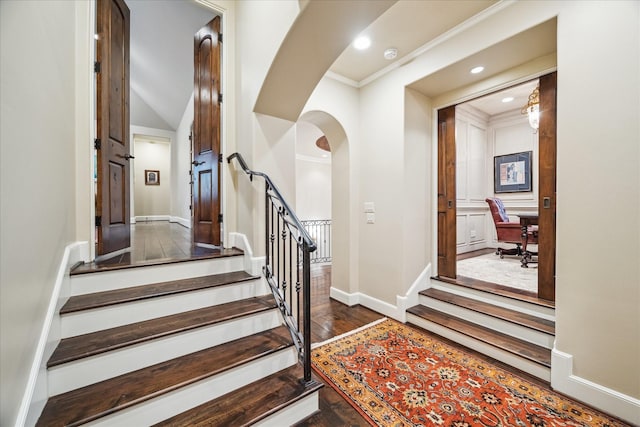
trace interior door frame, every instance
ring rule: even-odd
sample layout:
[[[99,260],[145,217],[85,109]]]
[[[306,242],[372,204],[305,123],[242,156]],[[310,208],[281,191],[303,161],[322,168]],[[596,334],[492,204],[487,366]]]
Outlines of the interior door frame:
[[[556,101],[557,85],[557,70],[546,71],[520,79],[516,82],[512,82],[480,93],[471,94],[465,97],[433,108],[433,168],[434,172],[433,195],[433,206],[432,210],[434,214],[433,233],[436,237],[433,241],[433,263],[436,277],[441,273],[438,271],[439,253],[452,248],[442,249],[438,247],[441,241],[446,241],[451,239],[441,239],[440,230],[438,223],[439,201],[438,195],[440,178],[439,147],[440,130],[439,125],[439,113],[444,110],[473,99],[536,79],[544,80],[543,86],[552,89],[553,93],[549,90],[543,95],[541,89],[541,114],[544,110],[556,112],[551,119],[541,116],[539,131],[551,146],[547,148],[548,156],[544,166],[540,161],[537,173],[541,174],[543,170],[548,174],[552,169],[552,175],[548,180],[543,181],[544,189],[539,184],[538,199],[538,211],[542,210],[544,198],[550,198],[550,214],[541,218],[547,230],[552,229],[551,233],[544,233],[541,244],[546,247],[551,255],[549,263],[543,269],[547,269],[546,274],[552,275],[552,281],[542,284],[538,277],[538,290],[539,298],[555,302],[556,234],[555,218],[557,214],[556,209],[556,195],[555,190],[557,166],[556,152],[557,148],[556,122],[557,116]],[[457,246],[454,238],[453,246]]]
[[[77,153],[76,162],[77,181],[76,186],[76,196],[77,240],[86,244],[82,257],[85,262],[96,260],[96,235],[94,223],[96,212],[95,205],[96,193],[94,183],[95,168],[93,143],[96,133],[95,119],[96,115],[96,92],[94,66],[95,57],[96,9],[95,0],[84,2],[77,2],[75,28],[79,42],[77,48],[79,59],[76,63],[77,76],[75,80],[76,104],[81,108],[77,108],[75,124]],[[236,149],[232,125],[235,121],[236,111],[232,101],[235,93],[232,78],[235,74],[235,67],[231,59],[235,57],[235,47],[230,43],[222,52],[221,88],[228,101],[221,105],[221,147],[223,153],[232,152]],[[224,216],[223,229],[223,241],[228,242],[228,232],[236,226],[235,215],[228,212],[229,207],[235,203],[236,197],[227,164],[223,161],[221,183],[221,208]],[[221,17],[222,32],[231,38],[235,35],[234,11],[223,7],[210,0],[199,0],[199,4],[210,9]]]

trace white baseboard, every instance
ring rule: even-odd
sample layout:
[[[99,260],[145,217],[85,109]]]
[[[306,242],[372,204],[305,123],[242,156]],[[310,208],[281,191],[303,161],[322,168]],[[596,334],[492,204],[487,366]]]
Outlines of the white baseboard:
[[[419,292],[430,287],[431,267],[429,263],[416,279],[404,296],[396,296],[396,301],[397,305],[393,305],[360,292],[352,293],[348,293],[334,287],[330,287],[330,297],[346,305],[351,306],[360,304],[368,308],[404,323],[406,322],[406,309],[419,303]]]
[[[416,279],[404,296],[397,296],[396,301],[397,309],[400,315],[399,321],[406,322],[406,310],[409,308],[419,304],[419,293],[424,290],[430,287],[431,268],[431,264],[428,264]]]
[[[262,268],[265,264],[265,257],[254,257],[251,246],[245,234],[234,232],[229,232],[229,247],[236,247],[244,251],[244,268],[247,273],[256,276],[262,276]]]
[[[48,398],[48,391],[46,363],[60,340],[60,323],[59,310],[66,301],[70,295],[70,288],[69,271],[72,266],[81,261],[89,262],[89,242],[76,242],[66,245],[58,270],[35,354],[32,363],[29,377],[16,422],[16,426],[34,426]]]
[[[191,228],[191,221],[192,220],[179,217],[171,216],[169,218],[169,222],[176,223],[177,223],[189,229]]]
[[[359,292],[355,293],[347,293],[337,288],[331,287],[330,290],[330,297],[340,302],[349,306],[353,306],[359,304],[393,319],[400,321],[401,313],[399,312],[397,307],[383,301]]]
[[[147,216],[135,216],[132,221],[132,223],[142,222],[157,221],[170,221],[171,216],[167,215],[149,215]]]
[[[629,396],[577,376],[573,374],[573,355],[562,352],[554,348],[552,351],[551,387],[555,390],[619,418],[634,425],[640,425],[640,399]]]

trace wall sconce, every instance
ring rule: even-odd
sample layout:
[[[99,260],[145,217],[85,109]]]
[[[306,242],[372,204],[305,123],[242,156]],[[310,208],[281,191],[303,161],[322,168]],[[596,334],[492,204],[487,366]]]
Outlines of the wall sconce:
[[[524,106],[521,111],[521,114],[527,114],[530,126],[535,130],[537,130],[539,126],[539,119],[540,115],[539,106],[540,101],[539,98],[539,87],[538,85],[530,95],[529,94],[527,105]]]

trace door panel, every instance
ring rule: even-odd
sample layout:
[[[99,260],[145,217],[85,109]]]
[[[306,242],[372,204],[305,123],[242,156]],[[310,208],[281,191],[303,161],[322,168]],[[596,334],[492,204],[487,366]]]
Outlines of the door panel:
[[[438,276],[456,279],[456,178],[455,174],[456,164],[455,125],[455,105],[438,111],[438,251]]]
[[[220,169],[219,165],[220,147],[220,104],[219,100],[220,88],[220,45],[218,36],[220,29],[220,17],[216,17],[204,27],[195,35],[194,50],[194,116],[193,139],[193,177],[194,181],[193,206],[193,224],[194,242],[216,245],[220,245]]]
[[[98,39],[96,43],[96,59],[99,66],[96,75],[97,105],[97,138],[101,142],[97,152],[97,192],[96,196],[97,254],[100,255],[130,247],[130,219],[129,200],[130,196],[129,133],[129,27],[130,17],[129,10],[123,0],[97,0],[97,23]]]
[[[557,75],[555,72],[541,77],[539,82],[540,100],[539,145],[539,205],[538,268],[538,297],[555,302],[556,237],[556,163],[557,159],[556,124],[556,79]]]

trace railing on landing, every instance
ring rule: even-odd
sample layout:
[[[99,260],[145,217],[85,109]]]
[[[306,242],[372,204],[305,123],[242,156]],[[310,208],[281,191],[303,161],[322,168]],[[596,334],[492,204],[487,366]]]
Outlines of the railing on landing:
[[[332,259],[331,247],[332,243],[332,231],[331,227],[332,223],[331,219],[325,220],[314,219],[316,220],[301,220],[300,222],[305,228],[317,247],[317,249],[311,256],[310,264],[326,263],[330,263]]]
[[[263,272],[292,337],[303,365],[305,382],[311,381],[311,320],[310,263],[311,253],[316,250],[316,246],[294,212],[284,199],[276,186],[266,174],[250,170],[240,153],[235,153],[226,158],[230,164],[234,157],[252,182],[255,175],[265,180],[265,248],[266,260]]]

